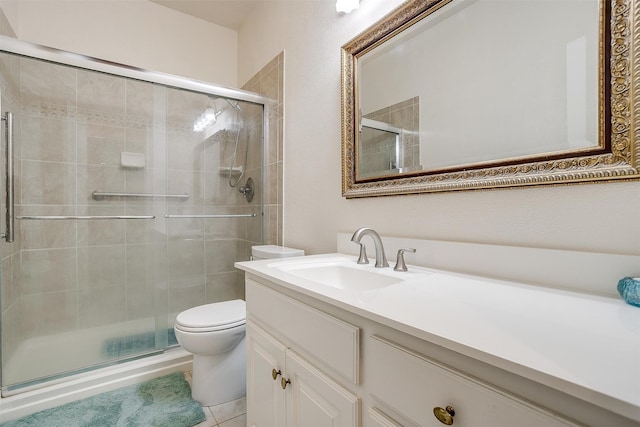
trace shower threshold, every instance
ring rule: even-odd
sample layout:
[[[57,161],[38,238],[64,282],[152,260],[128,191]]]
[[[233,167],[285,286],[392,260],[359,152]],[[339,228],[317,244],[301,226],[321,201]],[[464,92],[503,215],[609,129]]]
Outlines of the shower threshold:
[[[139,358],[135,360],[69,376],[42,384],[29,390],[21,389],[20,393],[6,397],[0,398],[0,420],[4,422],[26,416],[30,414],[126,386],[139,383],[174,372],[184,372],[192,370],[192,355],[179,347],[166,350],[160,354]]]
[[[156,344],[155,318],[145,318],[95,327],[30,338],[21,342],[12,355],[5,362],[2,373],[3,384],[2,391],[3,397],[36,388],[40,385],[62,380],[71,375],[82,373],[159,353],[168,348],[177,344],[172,328],[166,328],[167,334],[161,334]]]

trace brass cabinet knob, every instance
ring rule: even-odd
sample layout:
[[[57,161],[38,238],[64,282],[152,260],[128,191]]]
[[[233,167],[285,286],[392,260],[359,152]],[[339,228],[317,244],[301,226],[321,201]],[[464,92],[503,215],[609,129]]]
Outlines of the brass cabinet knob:
[[[273,370],[272,368],[272,377],[274,381],[276,380],[278,375],[281,375],[281,371],[274,368]]]
[[[286,389],[288,383],[289,384],[292,382],[288,379],[285,379],[284,376],[281,380],[281,383],[282,389]]]
[[[433,410],[435,417],[442,423],[446,425],[452,425],[454,421],[453,419],[455,412],[452,406],[446,406],[446,408],[439,407],[435,407]]]

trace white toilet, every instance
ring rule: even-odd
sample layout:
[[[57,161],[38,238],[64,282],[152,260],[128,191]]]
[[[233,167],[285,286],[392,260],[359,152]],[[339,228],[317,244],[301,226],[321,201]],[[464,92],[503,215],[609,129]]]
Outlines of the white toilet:
[[[177,315],[174,326],[176,339],[185,350],[193,354],[192,397],[203,406],[212,406],[245,397],[246,393],[246,353],[245,340],[246,306],[242,299],[196,306]],[[279,258],[304,255],[304,251],[273,245],[252,246],[252,259]]]
[[[203,406],[212,406],[245,397],[246,393],[246,359],[245,336],[246,308],[244,300],[234,300],[197,306],[180,313],[176,318],[174,328],[177,340],[184,349],[193,354],[192,397]]]
[[[304,250],[274,245],[258,245],[256,246],[252,246],[252,260],[271,259],[276,258],[280,258],[300,256],[304,256],[305,254]]]

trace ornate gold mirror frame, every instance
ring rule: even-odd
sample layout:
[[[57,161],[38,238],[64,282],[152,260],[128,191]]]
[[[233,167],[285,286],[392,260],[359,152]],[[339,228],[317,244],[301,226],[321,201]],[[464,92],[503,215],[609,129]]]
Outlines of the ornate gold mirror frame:
[[[343,46],[341,51],[342,157],[342,195],[350,198],[433,192],[588,182],[598,182],[640,179],[640,121],[634,120],[640,116],[640,97],[634,95],[640,91],[640,9],[633,0],[603,0],[600,9],[600,62],[599,114],[601,149],[597,152],[570,152],[560,155],[538,156],[532,161],[514,159],[489,164],[443,170],[427,171],[366,179],[357,179],[358,82],[357,77],[358,58],[393,37],[450,1],[446,0],[409,0]]]

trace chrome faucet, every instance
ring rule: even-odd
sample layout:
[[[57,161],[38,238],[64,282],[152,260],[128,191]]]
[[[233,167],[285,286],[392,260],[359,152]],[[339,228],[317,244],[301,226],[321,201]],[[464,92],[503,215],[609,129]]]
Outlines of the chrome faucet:
[[[375,267],[380,268],[385,267],[389,267],[385,253],[382,241],[378,233],[374,230],[370,228],[361,228],[357,229],[350,240],[360,245],[360,255],[358,263],[365,264],[369,262],[366,257],[365,246],[360,241],[363,237],[367,235],[371,236],[374,242],[375,246],[376,260]]]
[[[400,271],[404,272],[408,271],[404,258],[404,254],[405,252],[416,253],[416,249],[412,248],[408,248],[404,249],[399,249],[397,253],[397,258],[395,268],[394,266],[394,271]]]

